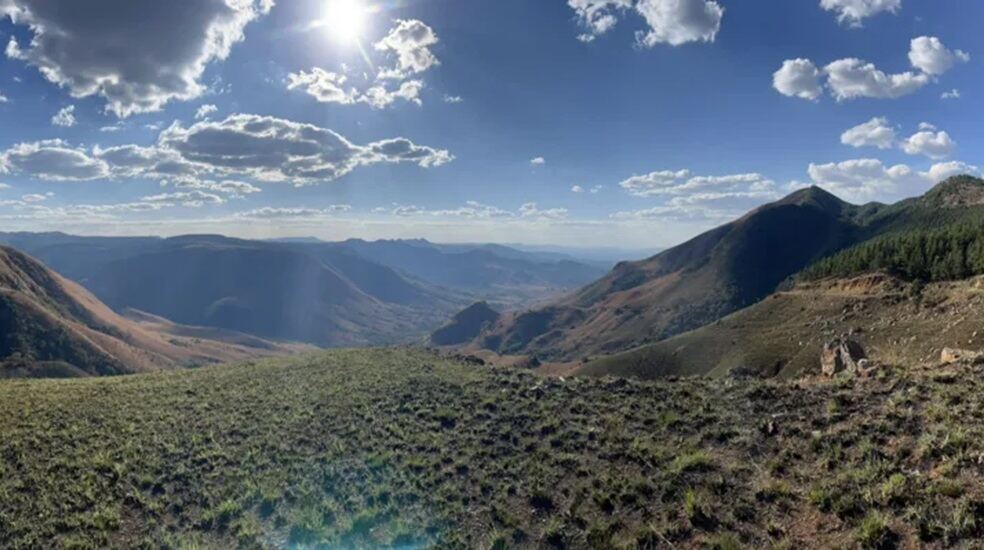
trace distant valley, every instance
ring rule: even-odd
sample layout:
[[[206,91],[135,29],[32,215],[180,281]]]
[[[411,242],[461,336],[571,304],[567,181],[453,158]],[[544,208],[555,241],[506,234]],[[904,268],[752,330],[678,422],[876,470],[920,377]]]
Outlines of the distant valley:
[[[477,300],[487,300],[504,309],[520,303],[536,302],[586,283],[605,272],[597,265],[551,254],[530,253],[493,245],[438,245],[423,241],[352,241],[329,243],[308,240],[254,241],[206,235],[169,238],[80,237],[56,233],[0,233],[0,241],[35,257],[64,276],[80,283],[115,311],[137,310],[181,324],[230,330],[281,341],[293,341],[332,347],[410,343],[440,326],[452,313]]]

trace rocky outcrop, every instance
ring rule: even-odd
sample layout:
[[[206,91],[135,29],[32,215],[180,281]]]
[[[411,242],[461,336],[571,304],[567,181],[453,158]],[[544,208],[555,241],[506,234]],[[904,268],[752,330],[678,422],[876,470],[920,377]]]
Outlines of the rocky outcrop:
[[[944,348],[941,353],[941,362],[945,364],[964,363],[974,363],[972,364],[984,363],[984,352],[951,348]]]
[[[841,372],[857,373],[867,367],[868,363],[867,357],[863,348],[858,342],[850,338],[838,338],[824,344],[821,356],[821,371],[826,376],[831,377]]]

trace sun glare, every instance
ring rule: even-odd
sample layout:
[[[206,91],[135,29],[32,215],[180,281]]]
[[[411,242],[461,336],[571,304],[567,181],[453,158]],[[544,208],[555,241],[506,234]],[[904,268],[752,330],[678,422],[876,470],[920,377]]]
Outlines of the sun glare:
[[[362,36],[366,28],[371,10],[369,6],[362,0],[328,0],[325,6],[323,21],[329,35],[336,40],[343,43],[350,43],[358,41]]]

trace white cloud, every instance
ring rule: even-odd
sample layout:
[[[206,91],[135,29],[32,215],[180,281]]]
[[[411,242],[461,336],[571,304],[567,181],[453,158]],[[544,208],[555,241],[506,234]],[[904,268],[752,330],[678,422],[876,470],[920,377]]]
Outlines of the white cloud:
[[[943,131],[935,132],[931,130],[923,130],[911,136],[902,144],[902,148],[907,154],[914,155],[923,155],[935,160],[941,159],[950,156],[956,148],[956,144],[951,138],[947,132]]]
[[[75,105],[69,105],[58,111],[51,119],[51,124],[63,127],[71,127],[76,125],[77,121],[74,115]]]
[[[0,153],[0,173],[18,173],[49,180],[85,180],[105,178],[148,178],[166,180],[187,188],[243,194],[252,191],[243,183],[231,184],[231,178],[242,177],[268,181],[288,181],[299,186],[334,180],[361,166],[385,163],[412,163],[424,168],[437,167],[452,161],[454,157],[449,151],[415,144],[403,137],[381,140],[362,145],[354,144],[332,130],[282,119],[237,113],[221,121],[200,121],[187,128],[176,122],[160,134],[157,145],[146,147],[132,144],[104,148],[97,145],[91,151],[56,140],[20,144]]]
[[[541,166],[546,164],[546,161],[544,157],[536,157],[530,160],[530,164],[534,166]]]
[[[380,77],[390,79],[402,79],[425,71],[441,63],[429,48],[439,42],[437,35],[431,27],[418,20],[398,20],[396,26],[390,30],[386,37],[377,42],[374,46],[376,50],[395,53],[397,57],[396,67],[380,70]]]
[[[855,147],[861,147],[872,146],[881,149],[890,149],[894,147],[897,138],[895,129],[891,126],[886,118],[882,117],[876,117],[867,122],[849,129],[841,135],[841,143]]]
[[[780,69],[773,74],[773,85],[775,89],[784,95],[791,97],[796,97],[809,100],[816,100],[824,93],[820,83],[820,72],[813,62],[807,59],[792,59],[785,61]]]
[[[207,191],[224,194],[232,198],[241,198],[247,195],[261,192],[261,188],[246,182],[230,180],[217,181],[211,180],[202,180],[195,178],[178,178],[172,181],[164,181],[161,185],[173,184],[174,187],[184,189],[193,189]]]
[[[579,185],[575,185],[571,187],[571,192],[576,193],[584,193],[585,189],[581,186]]]
[[[344,86],[347,80],[345,75],[315,67],[309,72],[302,71],[288,74],[288,83],[287,87],[290,91],[301,87],[306,93],[322,103],[335,103],[345,105],[355,103],[358,97],[358,93],[354,88],[346,90]]]
[[[443,97],[443,101],[446,103],[455,104],[461,103],[465,100],[461,96],[457,96],[445,94]]]
[[[644,175],[631,177],[621,182],[620,186],[627,190],[630,194],[641,197],[652,197],[656,196],[689,194],[706,191],[720,192],[754,192],[771,191],[775,185],[773,181],[760,174],[755,173],[739,174],[720,176],[695,176],[687,169],[677,171],[656,171]]]
[[[0,154],[0,173],[27,174],[41,179],[55,181],[90,180],[106,178],[110,175],[109,165],[103,160],[92,156],[83,148],[76,148],[61,140],[46,140],[37,142],[21,143],[13,146]]]
[[[38,193],[32,194],[26,194],[21,197],[21,200],[26,203],[36,203],[45,201],[50,197],[54,196],[54,193],[49,192],[42,194]]]
[[[959,62],[970,62],[970,55],[960,50],[952,51],[945,47],[937,37],[920,36],[912,40],[909,56],[912,66],[927,74],[936,76],[941,75],[948,71]]]
[[[931,81],[928,75],[909,71],[897,74],[887,74],[880,70],[873,64],[854,58],[836,60],[823,68],[828,77],[828,84],[834,97],[839,101],[860,98],[879,98],[884,99],[901,97],[915,92]]]
[[[329,216],[350,211],[352,207],[346,204],[339,204],[321,208],[293,207],[284,208],[272,207],[263,207],[247,211],[237,213],[236,216],[241,218],[264,219],[270,220],[275,219],[293,219],[316,218]]]
[[[172,205],[175,204],[192,208],[198,208],[208,204],[222,204],[226,202],[224,198],[218,195],[196,190],[193,191],[165,193],[143,197],[140,201],[148,203],[160,203]]]
[[[522,205],[519,210],[520,217],[529,218],[552,219],[554,220],[566,218],[568,214],[568,210],[563,208],[541,209],[538,206],[536,202],[529,202]]]
[[[202,104],[197,110],[195,114],[195,119],[200,120],[208,118],[212,114],[216,113],[218,111],[218,107],[213,104]]]
[[[849,201],[864,202],[875,200],[888,202],[921,194],[937,183],[951,176],[959,174],[980,174],[979,168],[957,161],[935,164],[923,173],[903,164],[887,166],[877,159],[853,159],[838,163],[818,164],[810,164],[808,172],[813,184],[819,185]]]
[[[954,89],[941,93],[941,99],[946,100],[954,99],[958,99],[962,96],[958,89],[954,88]]]
[[[573,9],[580,25],[585,31],[576,37],[583,42],[590,42],[614,28],[625,12],[631,8],[646,22],[648,29],[635,32],[637,43],[644,47],[653,47],[660,44],[677,46],[692,42],[713,42],[719,32],[724,10],[718,2],[711,0],[568,0],[568,6]]]
[[[691,42],[714,42],[719,31],[725,9],[715,1],[707,0],[637,0],[636,9],[651,28],[647,31],[637,32],[637,40],[642,46],[651,47],[665,43],[674,47]]]
[[[864,19],[884,12],[895,13],[901,8],[901,0],[821,0],[820,5],[824,10],[837,12],[839,23],[856,28],[861,27]]]
[[[618,13],[632,6],[632,0],[568,0],[568,6],[574,10],[580,24],[584,27],[586,32],[580,35],[578,39],[584,42],[589,42],[615,27],[618,20]]]
[[[396,89],[392,90],[387,89],[385,85],[380,84],[367,89],[365,93],[357,99],[358,101],[366,103],[372,107],[378,109],[388,107],[398,99],[402,99],[411,103],[421,105],[421,100],[419,99],[420,91],[424,88],[424,83],[420,80],[408,80],[401,83]]]
[[[16,25],[29,27],[33,35],[29,45],[23,47],[12,38],[6,49],[7,57],[23,60],[36,67],[47,80],[67,89],[76,98],[98,95],[106,100],[106,110],[122,118],[137,113],[157,111],[172,100],[190,100],[203,94],[207,88],[198,81],[209,64],[227,58],[233,45],[244,39],[243,28],[258,17],[269,12],[273,5],[273,0],[182,0],[181,9],[175,9],[171,3],[154,0],[131,0],[120,3],[81,3],[72,1],[54,2],[43,0],[2,0],[0,4],[0,17],[8,14]]]
[[[793,59],[785,61],[783,65],[773,76],[773,86],[784,95],[816,101],[824,92],[820,77],[827,77],[826,85],[833,97],[839,101],[861,98],[891,99],[911,94],[928,85],[958,62],[970,60],[970,56],[962,51],[949,51],[937,38],[924,36],[912,40],[909,56],[910,62],[916,70],[890,74],[879,69],[872,63],[856,58],[846,58],[833,61],[819,71],[810,59]]]
[[[966,175],[981,176],[982,173],[979,167],[959,161],[951,161],[934,164],[925,174],[931,182],[936,183],[943,181],[951,177],[959,175]]]
[[[334,131],[316,126],[277,118],[246,114],[235,114],[222,121],[201,121],[186,129],[176,122],[160,135],[160,146],[178,153],[184,160],[224,174],[246,176],[269,181],[289,181],[299,186],[334,180],[349,173],[357,167],[380,163],[413,163],[426,168],[446,164],[455,158],[448,151],[417,145],[404,137],[378,141],[362,146],[354,144]]]
[[[9,99],[2,93],[0,93],[0,104],[9,102]]]

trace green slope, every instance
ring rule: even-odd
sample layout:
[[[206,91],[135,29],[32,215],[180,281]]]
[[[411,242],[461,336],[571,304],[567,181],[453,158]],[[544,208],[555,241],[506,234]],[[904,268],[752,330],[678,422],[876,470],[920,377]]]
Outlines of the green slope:
[[[526,371],[476,368],[405,350],[353,350],[235,365],[106,379],[0,382],[0,548],[391,547],[738,547],[841,547],[897,541],[911,547],[923,544],[970,544],[984,534],[978,458],[984,451],[984,372],[978,367],[885,373],[875,378],[787,384],[754,381],[643,383],[620,380],[544,380]]]

